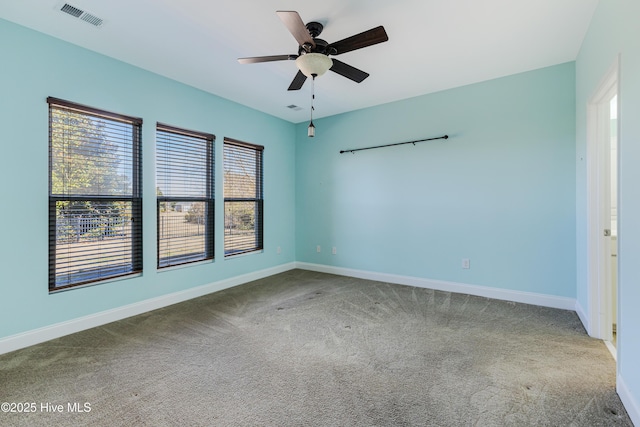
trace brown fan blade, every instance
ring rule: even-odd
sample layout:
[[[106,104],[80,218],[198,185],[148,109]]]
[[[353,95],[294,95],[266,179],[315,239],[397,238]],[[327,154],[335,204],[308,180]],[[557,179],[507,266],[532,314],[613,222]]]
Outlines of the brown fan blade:
[[[295,60],[297,57],[297,55],[274,55],[272,56],[251,57],[243,58],[238,58],[238,62],[242,64],[258,63],[265,62],[277,61],[288,60]]]
[[[297,90],[301,89],[307,78],[301,71],[298,71],[298,72],[294,78],[288,89],[289,91],[293,90]]]
[[[333,64],[330,70],[334,72],[352,80],[358,83],[362,82],[365,79],[369,76],[369,74],[354,67],[336,59],[332,59]]]
[[[377,44],[389,40],[383,25],[347,38],[331,44],[327,46],[327,50],[332,55],[338,55],[347,52]]]
[[[308,44],[315,48],[315,43],[308,30],[299,15],[296,11],[277,11],[276,13],[296,40],[300,46]]]

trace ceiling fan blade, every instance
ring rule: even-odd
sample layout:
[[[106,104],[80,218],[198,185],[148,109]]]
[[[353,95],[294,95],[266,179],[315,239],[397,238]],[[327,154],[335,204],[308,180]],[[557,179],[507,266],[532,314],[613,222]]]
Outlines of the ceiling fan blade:
[[[242,58],[238,58],[238,62],[242,64],[258,63],[275,61],[290,60],[295,60],[297,57],[297,55],[275,55],[271,56],[251,57]]]
[[[383,25],[369,30],[333,43],[327,46],[327,50],[333,55],[338,55],[347,52],[377,44],[389,40]]]
[[[290,32],[294,37],[300,46],[308,44],[315,48],[315,43],[308,30],[299,15],[297,11],[276,11],[277,14]]]
[[[288,89],[289,91],[293,90],[297,90],[301,89],[307,78],[306,74],[305,76],[301,71],[298,71],[298,72],[294,78]]]
[[[369,76],[369,74],[352,66],[340,61],[336,59],[332,59],[333,65],[330,70],[345,77],[350,79],[358,83],[362,82],[365,79]]]

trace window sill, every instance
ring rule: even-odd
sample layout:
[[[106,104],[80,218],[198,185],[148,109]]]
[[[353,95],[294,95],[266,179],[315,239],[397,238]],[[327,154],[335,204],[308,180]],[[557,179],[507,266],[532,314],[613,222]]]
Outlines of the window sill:
[[[225,254],[224,257],[225,260],[230,259],[241,258],[239,257],[249,256],[255,254],[259,254],[264,253],[264,249],[261,249],[257,250],[239,253],[235,254]]]
[[[85,284],[58,289],[49,290],[49,295],[56,294],[68,291],[80,289],[85,288],[116,282],[137,278],[143,275],[142,271],[138,273],[133,273],[129,275],[115,277],[97,281]]]

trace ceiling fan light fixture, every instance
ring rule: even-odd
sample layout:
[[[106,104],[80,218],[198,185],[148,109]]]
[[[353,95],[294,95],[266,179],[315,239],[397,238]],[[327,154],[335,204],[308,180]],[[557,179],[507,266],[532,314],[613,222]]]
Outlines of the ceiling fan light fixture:
[[[307,77],[318,76],[322,75],[333,66],[333,60],[324,54],[316,53],[308,53],[298,57],[296,60],[296,64],[300,71]]]

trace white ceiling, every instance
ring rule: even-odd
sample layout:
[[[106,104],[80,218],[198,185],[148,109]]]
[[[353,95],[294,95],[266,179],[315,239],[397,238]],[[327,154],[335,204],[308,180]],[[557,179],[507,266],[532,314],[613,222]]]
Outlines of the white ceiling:
[[[333,42],[380,25],[385,27],[390,41],[338,56],[340,60],[369,73],[370,77],[359,84],[331,72],[317,79],[314,117],[323,117],[574,60],[578,52],[598,0],[339,0],[303,1],[297,0],[67,0],[69,4],[103,19],[105,23],[99,28],[59,11],[65,0],[0,0],[0,17],[145,69],[295,123],[308,120],[311,85],[309,79],[300,91],[286,91],[297,70],[293,61],[240,65],[236,59],[240,57],[297,53],[297,43],[277,16],[275,10],[297,10],[304,22],[319,21],[325,26],[320,38]],[[303,107],[299,112],[285,107],[292,104]]]

